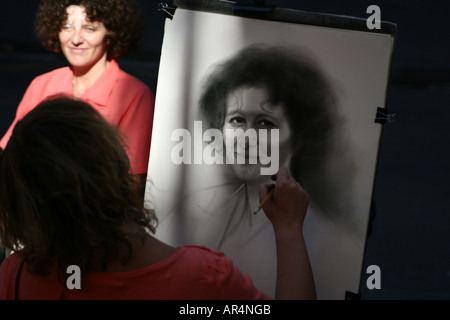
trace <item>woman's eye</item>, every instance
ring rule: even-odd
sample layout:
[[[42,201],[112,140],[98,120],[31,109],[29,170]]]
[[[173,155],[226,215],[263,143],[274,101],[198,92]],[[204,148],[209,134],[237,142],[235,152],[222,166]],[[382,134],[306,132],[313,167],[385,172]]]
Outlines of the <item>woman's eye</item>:
[[[95,27],[87,26],[83,28],[85,29],[85,30],[89,32],[95,32],[96,30],[96,28]]]
[[[74,28],[74,26],[72,25],[67,24],[66,26],[65,24],[62,28],[62,30],[73,30]]]
[[[229,120],[229,123],[235,126],[238,126],[244,124],[245,122],[244,118],[240,117],[234,117]]]
[[[278,126],[273,122],[269,120],[261,120],[259,121],[258,122],[258,126],[261,128],[271,129],[278,128]]]

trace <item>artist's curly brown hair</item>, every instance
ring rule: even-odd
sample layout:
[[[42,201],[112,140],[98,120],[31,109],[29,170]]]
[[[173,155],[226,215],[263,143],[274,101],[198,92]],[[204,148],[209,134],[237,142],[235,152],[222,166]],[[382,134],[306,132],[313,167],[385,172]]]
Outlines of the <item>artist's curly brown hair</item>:
[[[65,275],[66,268],[73,264],[78,265],[84,273],[92,269],[93,258],[105,268],[108,262],[120,258],[124,264],[132,255],[132,246],[128,239],[132,236],[145,236],[145,232],[155,232],[157,219],[153,210],[145,207],[141,195],[139,182],[130,171],[130,164],[119,131],[106,122],[96,110],[86,103],[63,97],[53,97],[40,104],[17,123],[6,148],[0,155],[0,238],[3,246],[13,250],[21,247],[27,263],[27,270],[35,274],[46,274],[48,264],[57,262],[60,275]],[[128,249],[128,257],[118,257],[118,250],[123,246]],[[124,231],[123,226],[138,226],[137,233]]]
[[[77,5],[85,8],[87,17],[90,21],[101,22],[104,24],[108,32],[105,38],[105,43],[107,54],[109,59],[117,59],[137,48],[141,43],[141,38],[144,27],[144,21],[142,11],[135,1],[131,0],[42,0],[37,11],[35,25],[35,32],[36,36],[41,42],[45,48],[53,52],[60,52],[61,49],[58,35],[66,21],[67,17],[66,8],[71,5]]]

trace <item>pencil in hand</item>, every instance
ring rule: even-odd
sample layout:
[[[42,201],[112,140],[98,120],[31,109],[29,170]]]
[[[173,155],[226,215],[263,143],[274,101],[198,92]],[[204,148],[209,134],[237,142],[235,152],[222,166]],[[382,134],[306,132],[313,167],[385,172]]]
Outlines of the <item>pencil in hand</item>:
[[[275,185],[272,189],[261,202],[257,208],[253,211],[253,214],[256,215],[262,208],[265,204],[273,195],[275,190]]]

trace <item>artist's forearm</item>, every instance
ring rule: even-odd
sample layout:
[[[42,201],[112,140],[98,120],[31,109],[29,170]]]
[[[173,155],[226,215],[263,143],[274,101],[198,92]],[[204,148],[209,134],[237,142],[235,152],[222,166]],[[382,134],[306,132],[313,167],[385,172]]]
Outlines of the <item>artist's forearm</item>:
[[[316,299],[315,285],[309,258],[304,239],[302,233],[296,232],[276,232],[277,258],[278,265],[277,274],[276,299],[288,299],[292,300],[299,299]]]

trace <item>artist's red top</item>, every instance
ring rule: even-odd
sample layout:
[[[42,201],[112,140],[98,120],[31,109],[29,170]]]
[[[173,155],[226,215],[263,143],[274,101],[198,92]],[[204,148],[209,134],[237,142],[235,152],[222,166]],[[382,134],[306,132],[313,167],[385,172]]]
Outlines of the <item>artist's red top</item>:
[[[156,264],[132,272],[91,272],[86,274],[85,282],[81,282],[81,289],[68,289],[66,284],[62,285],[56,278],[56,272],[52,272],[47,276],[39,276],[33,275],[26,271],[26,263],[19,276],[18,294],[19,299],[92,299],[101,300],[105,299],[164,300],[228,300],[272,299],[272,298],[255,288],[250,277],[234,267],[232,261],[220,252],[212,251],[202,246],[182,246],[170,257]],[[5,260],[0,267],[0,299],[14,299],[16,277],[19,266],[23,258],[22,254],[14,253]],[[74,273],[69,271],[68,276]]]
[[[154,104],[154,97],[150,90],[144,83],[120,69],[116,61],[112,60],[105,71],[89,90],[85,92],[81,99],[90,104],[105,117],[107,121],[120,129],[125,136],[127,145],[127,152],[130,160],[133,173],[140,174],[147,172],[153,120]],[[46,98],[58,94],[73,95],[73,73],[71,67],[64,67],[46,73],[35,78],[27,89],[18,107],[15,119],[0,142],[0,148],[5,149],[17,121],[21,119],[31,110]]]

